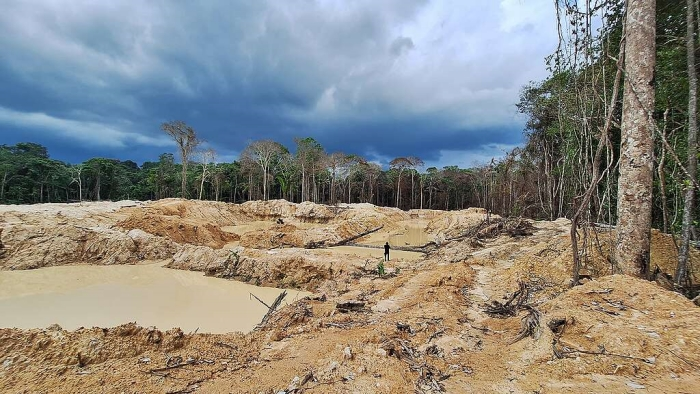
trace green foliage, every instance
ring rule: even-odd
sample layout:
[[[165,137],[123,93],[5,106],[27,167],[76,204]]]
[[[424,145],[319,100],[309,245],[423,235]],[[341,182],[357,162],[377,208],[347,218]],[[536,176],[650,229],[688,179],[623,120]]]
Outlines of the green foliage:
[[[384,261],[383,260],[379,262],[377,268],[378,276],[381,277],[385,276],[386,272],[385,271]]]

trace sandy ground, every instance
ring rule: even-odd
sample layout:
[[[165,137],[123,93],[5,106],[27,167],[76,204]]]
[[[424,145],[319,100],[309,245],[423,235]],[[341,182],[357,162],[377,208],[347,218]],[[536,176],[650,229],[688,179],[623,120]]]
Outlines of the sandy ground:
[[[696,393],[700,384],[700,309],[689,300],[646,280],[611,274],[608,261],[611,233],[600,232],[583,269],[593,277],[583,285],[568,289],[571,258],[568,221],[534,222],[528,235],[510,236],[505,225],[484,226],[484,210],[405,212],[363,204],[331,207],[273,201],[232,205],[209,202],[167,200],[151,203],[106,203],[0,208],[0,264],[4,271],[77,264],[102,265],[137,264],[157,256],[171,267],[204,272],[208,276],[278,287],[293,287],[311,291],[314,295],[291,302],[272,315],[267,323],[248,333],[194,334],[126,324],[118,327],[65,330],[57,326],[32,329],[0,329],[0,385],[4,392],[243,393],[402,393],[406,392],[553,393]],[[651,263],[670,273],[676,257],[671,238],[654,231]],[[387,241],[409,247],[433,241],[436,246],[402,256],[393,254],[383,277],[376,272],[382,250],[376,247]],[[502,316],[486,313],[488,305],[505,305],[522,287],[528,290],[519,307]],[[328,246],[378,228],[382,229],[353,241],[352,252]],[[694,273],[698,273],[698,252],[693,251]],[[534,321],[531,332],[522,331],[523,324]]]

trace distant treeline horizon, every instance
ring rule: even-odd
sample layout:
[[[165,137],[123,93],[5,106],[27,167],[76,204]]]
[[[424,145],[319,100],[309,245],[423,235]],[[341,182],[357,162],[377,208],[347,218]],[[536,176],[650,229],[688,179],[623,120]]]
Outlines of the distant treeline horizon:
[[[251,200],[284,199],[293,202],[310,201],[323,204],[345,203],[369,203],[406,209],[418,208],[447,210],[478,206],[496,210],[519,210],[510,199],[497,201],[491,196],[497,163],[488,166],[465,169],[454,166],[425,168],[422,159],[415,157],[400,157],[392,160],[388,170],[359,156],[337,152],[328,154],[314,138],[297,139],[296,153],[292,154],[284,145],[268,140],[252,142],[234,162],[219,162],[213,149],[191,151],[187,160],[183,194],[182,160],[171,153],[162,153],[156,161],[145,161],[141,165],[131,160],[97,157],[75,164],[52,159],[47,148],[40,144],[28,142],[0,146],[0,204],[16,204],[133,199],[138,200],[153,200],[176,197],[240,203]]]

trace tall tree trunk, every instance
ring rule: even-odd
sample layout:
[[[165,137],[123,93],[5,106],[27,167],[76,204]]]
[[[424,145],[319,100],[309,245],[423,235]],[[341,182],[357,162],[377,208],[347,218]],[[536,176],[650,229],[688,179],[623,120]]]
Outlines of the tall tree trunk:
[[[95,189],[96,193],[96,197],[97,201],[101,201],[100,193],[101,191],[101,177],[98,173],[98,175],[96,179],[96,185]]]
[[[666,188],[665,171],[664,173],[666,147],[662,143],[660,157],[658,161],[657,172],[659,180],[659,187],[661,195],[661,202],[663,226],[663,232],[666,233],[669,231],[668,220]],[[671,109],[667,108],[664,113],[664,126],[662,131],[662,135],[665,136],[668,123],[668,115]]]
[[[0,202],[4,202],[5,198],[5,189],[7,181],[8,175],[8,171],[5,171],[3,175],[1,187],[0,185]]]
[[[694,31],[694,4],[693,0],[687,0],[687,35],[686,39],[687,53],[687,63],[689,87],[688,122],[688,164],[687,168],[689,180],[685,186],[684,204],[681,243],[679,250],[678,263],[674,279],[677,284],[685,284],[687,281],[687,267],[689,259],[689,247],[693,218],[695,194],[695,188],[691,181],[696,179],[697,167],[697,80],[695,58]]]
[[[315,165],[312,165],[312,175],[313,193],[312,191],[313,198],[313,202],[316,203],[318,199],[317,196],[317,188],[315,176]]]
[[[415,205],[414,198],[414,173],[412,169],[411,174],[411,204],[410,209],[413,209]]]
[[[302,161],[301,170],[301,202],[306,201],[306,195],[305,193],[306,189],[305,184],[306,186],[305,166],[303,162]]]
[[[432,209],[433,205],[432,200],[433,189],[432,185],[430,185],[428,190],[429,192],[428,205],[428,209]]]
[[[267,199],[267,167],[265,166],[263,166],[263,200],[266,201]]]
[[[396,207],[400,209],[400,186],[401,180],[402,170],[400,170],[398,176],[397,188],[396,201]]]
[[[423,191],[424,183],[423,178],[420,178],[420,186],[419,184],[420,190],[420,207],[421,211],[423,209],[424,195],[424,189]]]
[[[252,178],[252,173],[249,174],[248,192],[248,201],[252,201],[252,189],[253,185]]]
[[[655,63],[655,0],[629,0],[626,16],[626,30],[625,77],[622,119],[622,141],[619,170],[617,244],[615,255],[615,261],[622,273],[637,276],[647,276],[649,269],[650,238],[653,182],[653,119],[651,115],[655,101],[653,80]]]
[[[181,191],[181,198],[186,199],[187,197],[187,165],[186,152],[182,151],[184,152],[181,152],[182,159],[183,157],[182,164],[182,170]]]

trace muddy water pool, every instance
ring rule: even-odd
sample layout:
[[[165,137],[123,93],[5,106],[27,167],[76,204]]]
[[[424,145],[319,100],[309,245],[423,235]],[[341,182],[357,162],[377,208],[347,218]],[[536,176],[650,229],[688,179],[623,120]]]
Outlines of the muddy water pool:
[[[274,288],[257,287],[239,282],[204,276],[201,272],[186,271],[163,268],[160,263],[128,266],[96,266],[86,265],[53,267],[22,271],[0,271],[0,327],[43,328],[55,323],[66,329],[72,330],[81,327],[110,327],[133,321],[142,326],[155,326],[162,330],[179,327],[186,332],[222,333],[236,331],[251,331],[268,309],[249,295],[253,293],[268,304],[272,303],[282,290]],[[308,294],[294,290],[289,290],[285,302],[291,302]]]
[[[355,255],[364,258],[375,258],[380,259],[384,257],[384,248],[371,248],[359,246],[338,246],[327,249],[336,254],[342,254]],[[420,260],[425,256],[423,253],[397,250],[390,250],[390,256],[391,260],[414,261]]]
[[[428,221],[424,220],[412,220],[410,221],[402,221],[396,222],[391,231],[380,230],[365,237],[357,243],[368,245],[380,246],[387,242],[392,246],[404,247],[407,246],[422,246],[435,239],[427,230]]]

